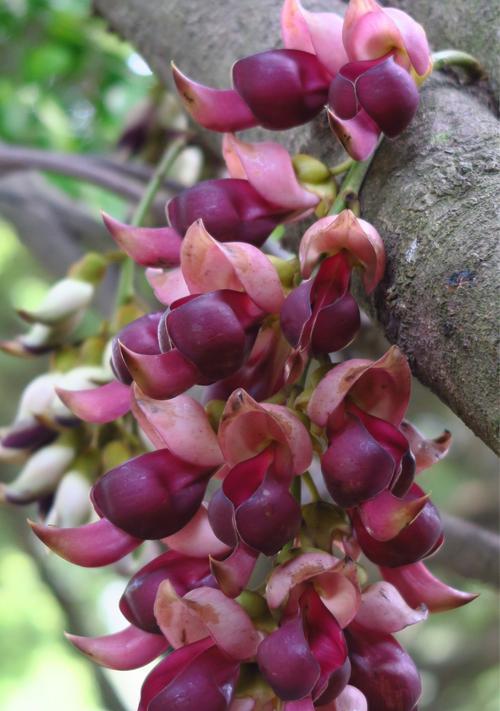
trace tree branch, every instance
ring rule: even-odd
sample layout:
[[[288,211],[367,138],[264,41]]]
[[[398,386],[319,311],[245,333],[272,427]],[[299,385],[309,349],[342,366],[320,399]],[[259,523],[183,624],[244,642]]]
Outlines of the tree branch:
[[[452,79],[439,79],[426,83],[417,119],[403,137],[394,142],[385,141],[367,180],[363,196],[364,216],[375,224],[383,236],[389,256],[387,276],[372,302],[372,312],[381,322],[389,339],[403,347],[418,378],[431,387],[487,444],[498,451],[496,352],[495,286],[497,282],[495,205],[497,190],[494,149],[498,128],[488,93],[462,87]],[[181,69],[201,82],[220,87],[228,86],[230,66],[236,58],[279,45],[280,0],[252,0],[252,4],[234,0],[200,3],[196,0],[149,0],[94,0],[94,6],[114,31],[133,43],[165,82],[171,87],[169,60],[175,58]],[[426,0],[390,3],[405,6],[430,28],[436,48],[453,45],[465,51],[476,52],[480,60],[494,70],[490,57],[496,54],[493,26],[483,27],[492,10],[489,1],[445,0],[436,4]],[[312,153],[331,165],[339,160],[340,153],[323,117],[310,125],[279,134],[278,140],[292,150]],[[310,0],[307,9],[342,11],[346,6],[337,0]],[[221,137],[206,132],[206,141],[218,145]],[[265,132],[251,131],[249,136],[262,136]],[[439,5],[439,14],[430,5]]]

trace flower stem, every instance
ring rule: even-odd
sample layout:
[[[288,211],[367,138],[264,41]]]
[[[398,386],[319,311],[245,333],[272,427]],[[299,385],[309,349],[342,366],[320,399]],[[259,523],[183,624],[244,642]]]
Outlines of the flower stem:
[[[463,68],[472,80],[477,80],[483,78],[486,74],[481,64],[474,56],[462,51],[451,49],[434,52],[432,56],[434,70],[439,70],[447,67],[456,66]]]
[[[148,212],[161,185],[163,180],[186,143],[185,137],[180,137],[171,142],[167,147],[160,161],[154,171],[141,199],[134,212],[131,221],[131,225],[136,226],[140,226]],[[120,306],[130,301],[134,295],[134,274],[135,264],[132,259],[126,257],[121,267],[116,299],[117,306]]]
[[[351,167],[355,162],[353,158],[349,158],[344,161],[336,165],[329,169],[332,176],[340,175],[340,174],[344,173],[351,168]]]
[[[301,477],[299,476],[295,476],[291,486],[291,492],[294,497],[300,505],[301,501]]]
[[[333,215],[339,214],[343,210],[347,208],[352,209],[355,213],[359,214],[359,194],[365,178],[373,160],[377,150],[382,140],[382,136],[372,154],[366,160],[353,162],[347,174],[342,183],[339,193],[328,214]]]
[[[308,470],[301,476],[311,496],[313,503],[321,500],[320,494],[312,477],[312,476]]]

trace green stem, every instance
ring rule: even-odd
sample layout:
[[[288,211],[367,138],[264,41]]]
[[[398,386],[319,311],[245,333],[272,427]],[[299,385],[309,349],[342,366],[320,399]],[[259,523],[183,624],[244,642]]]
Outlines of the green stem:
[[[321,496],[311,475],[309,471],[306,471],[302,476],[302,480],[303,480],[311,496],[313,502],[321,501]]]
[[[343,209],[350,208],[357,213],[359,210],[359,194],[365,178],[373,160],[377,150],[382,140],[382,136],[372,154],[366,160],[353,162],[347,174],[342,183],[339,193],[328,214],[331,215],[339,214]]]
[[[294,497],[299,504],[300,506],[301,502],[301,477],[299,476],[295,476],[291,487],[291,492]]]
[[[161,186],[164,179],[176,159],[185,146],[186,140],[185,136],[174,140],[167,147],[160,161],[155,169],[139,203],[134,211],[130,224],[133,226],[140,226],[150,209],[156,195]],[[117,290],[116,303],[117,306],[124,305],[132,299],[134,295],[134,274],[135,264],[132,259],[126,258],[122,264],[120,274]]]
[[[485,76],[485,71],[479,62],[474,56],[462,51],[451,49],[434,52],[432,56],[434,70],[439,70],[447,67],[456,66],[463,68],[467,73],[471,79],[476,80]]]
[[[354,162],[355,162],[353,158],[349,158],[344,161],[336,165],[329,169],[332,176],[340,175],[350,169]]]

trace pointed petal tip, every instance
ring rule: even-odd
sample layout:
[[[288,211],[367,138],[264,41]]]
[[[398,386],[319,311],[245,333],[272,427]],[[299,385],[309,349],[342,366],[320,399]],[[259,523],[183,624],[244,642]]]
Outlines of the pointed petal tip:
[[[130,387],[116,380],[112,381],[104,385],[94,388],[79,390],[69,390],[58,387],[54,389],[63,403],[78,417],[82,420],[96,424],[104,424],[115,420],[124,415],[130,410],[131,402],[131,394]]]

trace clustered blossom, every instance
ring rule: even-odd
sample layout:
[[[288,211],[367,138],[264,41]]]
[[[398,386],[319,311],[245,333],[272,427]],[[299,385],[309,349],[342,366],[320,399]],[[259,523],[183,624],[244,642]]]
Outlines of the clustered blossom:
[[[360,327],[360,310],[350,289],[353,270],[358,270],[366,293],[374,292],[386,269],[383,242],[375,227],[346,209],[315,221],[303,234],[297,259],[270,258],[259,248],[276,226],[311,214],[324,198],[324,191],[301,179],[298,165],[278,143],[246,143],[227,132],[222,146],[230,178],[206,181],[177,195],[167,204],[168,227],[132,227],[105,215],[103,220],[118,245],[145,270],[160,306],[147,314],[128,304],[90,365],[83,356],[62,373],[54,371],[34,381],[23,395],[16,420],[2,437],[2,452],[19,450],[29,461],[15,482],[3,488],[8,501],[60,500],[57,515],[31,523],[34,533],[56,553],[76,565],[94,567],[114,564],[149,540],[157,552],[131,576],[118,605],[128,625],[118,633],[92,638],[68,635],[69,640],[96,663],[118,670],[135,669],[162,657],[143,682],[139,711],[416,711],[422,687],[417,668],[394,634],[434,613],[466,604],[475,596],[450,588],[431,574],[424,561],[444,543],[440,514],[415,477],[447,454],[450,433],[428,441],[405,419],[412,380],[406,357],[395,346],[376,361],[354,358],[333,364],[329,356],[351,344]],[[374,0],[351,0],[345,17],[306,12],[297,0],[285,0],[282,17],[284,48],[241,59],[233,68],[234,89],[221,91],[199,86],[175,70],[177,84],[195,118],[214,130],[233,131],[258,124],[277,130],[310,120],[328,99],[332,124],[356,158],[372,150],[381,131],[394,136],[408,124],[419,102],[416,86],[431,68],[424,31],[402,11],[381,8]],[[56,348],[56,336],[74,327],[90,297],[89,288],[71,285],[72,299],[44,306],[36,316],[48,331],[40,348]],[[83,491],[91,491],[83,517],[64,487],[75,488],[82,461],[91,462],[90,442],[103,448]],[[367,582],[363,556],[379,568],[381,579]],[[24,338],[13,350],[34,348]]]
[[[206,87],[185,76],[177,67],[173,67],[174,79],[184,105],[195,120],[205,127],[215,131],[232,132],[259,125],[270,130],[287,129],[311,121],[326,106],[331,128],[350,155],[357,160],[364,160],[374,150],[381,134],[391,137],[399,135],[413,119],[419,103],[418,87],[430,73],[433,66],[424,29],[403,11],[393,8],[383,8],[374,0],[350,0],[344,19],[333,13],[316,13],[307,11],[298,0],[284,0],[281,21],[284,49],[269,50],[237,60],[232,68],[233,89],[222,90]]]

